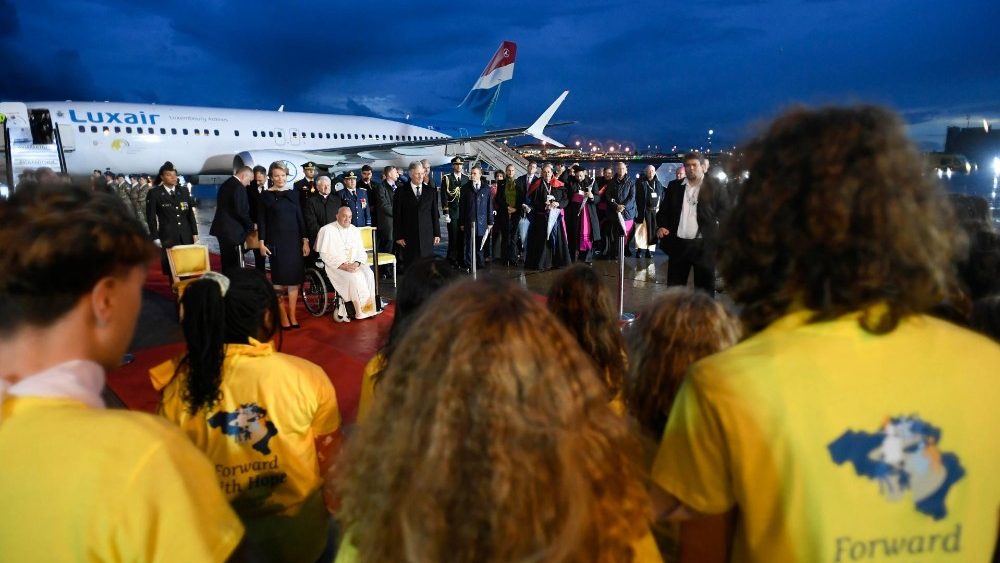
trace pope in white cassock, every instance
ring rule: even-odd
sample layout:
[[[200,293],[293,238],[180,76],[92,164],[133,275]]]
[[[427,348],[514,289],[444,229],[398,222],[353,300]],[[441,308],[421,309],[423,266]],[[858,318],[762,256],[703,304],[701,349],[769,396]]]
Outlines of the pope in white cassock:
[[[375,316],[378,312],[375,306],[375,283],[373,271],[367,264],[367,254],[362,242],[360,230],[352,224],[352,210],[348,207],[340,207],[335,222],[323,226],[317,234],[316,249],[325,265],[327,276],[342,299],[353,304],[356,320]]]

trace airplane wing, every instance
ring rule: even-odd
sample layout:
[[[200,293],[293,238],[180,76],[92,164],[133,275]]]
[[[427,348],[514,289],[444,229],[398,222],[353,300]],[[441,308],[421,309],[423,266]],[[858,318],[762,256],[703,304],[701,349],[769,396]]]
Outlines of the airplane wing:
[[[481,134],[457,137],[448,137],[415,141],[399,141],[315,150],[308,152],[324,160],[329,157],[340,158],[350,161],[357,159],[361,162],[377,159],[372,153],[392,151],[397,154],[406,155],[406,148],[421,148],[454,144],[475,141],[501,139],[524,135],[532,136],[557,147],[564,147],[560,143],[544,135],[543,131],[549,124],[551,118],[568,95],[569,91],[564,91],[534,123],[527,127],[519,127],[488,131]],[[565,125],[571,122],[565,122],[552,125]]]

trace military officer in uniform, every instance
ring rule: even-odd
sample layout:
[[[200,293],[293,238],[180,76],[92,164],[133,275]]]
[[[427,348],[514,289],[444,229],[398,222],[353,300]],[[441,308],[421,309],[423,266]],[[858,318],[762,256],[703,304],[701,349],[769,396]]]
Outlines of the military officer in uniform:
[[[161,247],[161,265],[164,274],[170,276],[170,271],[166,249],[178,245],[198,243],[197,224],[193,209],[193,201],[186,187],[178,185],[178,174],[172,163],[168,161],[161,166],[159,173],[160,185],[150,190],[147,196],[146,207],[146,219],[150,234],[156,244]]]
[[[441,185],[441,209],[443,210],[448,231],[448,241],[447,258],[453,266],[460,267],[464,262],[464,242],[459,229],[458,221],[460,210],[461,187],[470,180],[462,173],[463,163],[461,157],[456,156],[451,161],[453,171],[442,178]]]
[[[352,170],[343,175],[344,190],[337,192],[341,199],[341,206],[351,207],[352,211],[352,224],[358,227],[371,226],[371,217],[368,203],[368,193],[365,189],[357,187],[357,176]]]
[[[306,207],[306,200],[317,192],[315,179],[317,170],[315,163],[309,161],[302,166],[305,177],[299,181],[295,182],[293,186],[300,196],[300,207],[304,210]]]

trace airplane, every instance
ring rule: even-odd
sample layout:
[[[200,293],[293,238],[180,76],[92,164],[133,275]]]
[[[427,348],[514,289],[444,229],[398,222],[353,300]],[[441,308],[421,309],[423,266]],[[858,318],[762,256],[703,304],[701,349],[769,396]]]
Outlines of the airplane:
[[[564,146],[543,133],[551,119],[569,92],[563,92],[529,127],[502,128],[517,49],[514,42],[503,41],[461,104],[450,111],[430,118],[404,121],[360,116],[288,112],[283,106],[276,111],[104,102],[0,102],[0,127],[7,128],[7,168],[10,179],[16,179],[19,170],[45,165],[77,177],[89,176],[93,170],[111,170],[125,172],[154,172],[168,159],[185,175],[230,175],[237,166],[268,165],[275,161],[285,161],[292,181],[302,177],[301,164],[311,161],[331,175],[368,164],[377,169],[389,165],[405,167],[414,160],[428,159],[432,166],[448,163],[452,157],[448,145],[528,135],[557,147]]]

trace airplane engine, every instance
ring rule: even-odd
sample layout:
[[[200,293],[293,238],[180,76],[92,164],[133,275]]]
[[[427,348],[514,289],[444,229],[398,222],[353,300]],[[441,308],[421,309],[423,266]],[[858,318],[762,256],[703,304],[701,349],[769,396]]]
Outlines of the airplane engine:
[[[264,151],[244,151],[237,154],[234,158],[233,165],[235,169],[240,166],[244,165],[252,167],[259,165],[268,168],[274,161],[282,161],[288,169],[288,178],[287,182],[290,184],[304,177],[301,166],[306,161],[303,156],[299,153],[284,151],[266,150]]]

